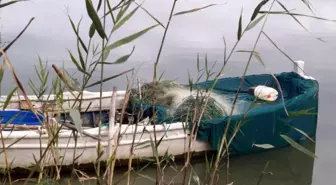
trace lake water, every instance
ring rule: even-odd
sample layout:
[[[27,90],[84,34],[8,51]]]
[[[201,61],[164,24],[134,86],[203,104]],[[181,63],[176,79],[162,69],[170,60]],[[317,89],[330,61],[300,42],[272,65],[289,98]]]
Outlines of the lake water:
[[[314,162],[302,153],[290,148],[253,155],[239,157],[232,159],[231,171],[232,177],[237,181],[233,184],[255,184],[266,161],[271,159],[270,170],[274,175],[265,177],[263,184],[279,184],[284,185],[297,184],[332,185],[336,180],[335,139],[336,139],[333,106],[336,102],[334,97],[335,91],[336,23],[306,18],[299,19],[311,33],[307,32],[289,16],[271,15],[264,30],[277,44],[284,51],[295,60],[302,60],[306,62],[305,70],[311,76],[315,77],[320,83],[320,93],[319,122],[317,137],[316,154],[318,158]],[[66,8],[76,24],[83,16],[80,33],[87,43],[88,28],[91,23],[87,16],[84,2],[80,0],[32,0],[28,2],[18,3],[10,7],[1,9],[0,15],[2,39],[8,41],[14,38],[22,29],[32,16],[36,18],[29,28],[8,52],[11,61],[22,82],[26,85],[30,77],[35,80],[33,64],[37,64],[39,54],[43,60],[48,60],[48,64],[64,65],[71,73],[76,71],[70,60],[66,48],[76,53],[76,40],[66,14]],[[215,3],[224,5],[214,6],[192,14],[177,16],[173,18],[167,36],[159,66],[159,73],[165,71],[163,78],[168,79],[174,79],[187,84],[189,70],[191,74],[196,75],[196,57],[198,52],[203,60],[206,53],[211,64],[216,60],[219,65],[223,60],[223,44],[222,37],[225,37],[230,50],[237,39],[238,18],[243,6],[243,25],[246,25],[255,7],[259,0],[178,0],[176,8],[176,12]],[[129,53],[135,45],[135,52],[125,64],[106,66],[105,73],[106,77],[131,68],[140,68],[138,75],[143,81],[151,81],[154,64],[163,32],[163,28],[157,27],[136,41],[117,49],[111,54],[110,61]],[[261,37],[257,49],[269,69],[274,73],[292,70],[292,63],[277,50],[265,37]],[[131,20],[120,29],[116,33],[112,40],[116,40],[156,23],[140,9]],[[172,0],[146,0],[143,6],[165,24],[172,4]],[[224,72],[225,76],[234,76],[242,74],[249,55],[235,52]],[[336,1],[330,0],[312,1],[316,15],[325,18],[336,19]],[[261,25],[259,25],[245,35],[237,49],[251,50]],[[300,0],[284,2],[288,8],[300,13],[311,13]],[[125,88],[125,77],[121,77],[105,84],[104,90],[111,90],[114,85],[121,89]],[[258,61],[253,60],[249,69],[248,74],[267,72]],[[3,84],[5,93],[12,87],[11,77],[7,71]],[[204,163],[200,162],[195,168],[203,173]],[[155,169],[147,169],[146,174],[154,177]],[[320,37],[327,42],[322,42],[311,36]],[[96,73],[93,80],[99,79],[99,73]],[[97,91],[99,87],[95,87],[89,90]],[[276,9],[281,10],[277,4]],[[55,72],[51,71],[53,77]]]

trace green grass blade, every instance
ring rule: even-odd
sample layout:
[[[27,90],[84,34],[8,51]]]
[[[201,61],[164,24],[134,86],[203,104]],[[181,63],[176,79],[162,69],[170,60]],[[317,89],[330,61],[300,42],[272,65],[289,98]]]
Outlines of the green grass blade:
[[[137,5],[139,6],[137,7],[128,14],[114,25],[112,32],[116,31],[118,29],[130,19],[139,8],[141,5]]]
[[[97,11],[101,8],[102,2],[102,0],[99,0],[97,7]]]
[[[18,40],[21,36],[29,26],[31,23],[35,18],[33,16],[33,19],[32,17],[28,23],[21,32],[17,35],[15,39],[10,42],[3,50],[6,52],[17,40],[17,38]],[[2,53],[0,53],[0,58],[2,55]]]
[[[4,73],[5,63],[2,63],[1,67],[0,68],[0,84],[1,84],[3,77]]]
[[[107,6],[109,11],[107,12],[111,12],[106,14],[105,13],[104,17],[109,14],[111,15],[111,18],[114,25],[115,23],[115,19],[113,14],[113,10],[109,1],[106,1]]]
[[[336,22],[336,20],[328,19],[320,17],[308,15],[305,14],[293,13],[285,11],[260,11],[260,14],[277,14],[281,15],[281,14],[283,15],[298,16],[304,17],[311,18],[319,20],[327,21]]]
[[[184,11],[183,11],[173,14],[173,16],[181,15],[195,12],[200,11],[200,10],[208,8],[214,6],[219,5],[217,4],[211,4],[203,7],[197,8],[196,8]]]
[[[110,77],[104,79],[93,83],[85,87],[87,88],[100,84],[101,82],[105,82],[118,77],[134,70],[135,69],[132,69],[125,71],[116,75],[114,75]]]
[[[2,3],[0,4],[0,8],[1,8],[11,5],[15,3],[19,2],[21,1],[16,0],[15,1],[5,2],[7,3]]]
[[[307,138],[314,143],[316,142],[303,131],[297,128],[290,125],[289,126],[295,130],[303,135]]]
[[[241,9],[241,13],[239,19],[238,28],[237,35],[237,39],[240,40],[242,35],[242,15],[243,9]]]
[[[11,124],[16,117],[19,116],[19,113],[18,113],[13,116],[2,126],[1,131],[5,128],[10,124]],[[13,131],[9,132],[12,133],[12,132]]]
[[[6,147],[6,149],[10,149],[9,148],[17,143],[26,137],[26,135],[25,135],[21,137],[16,140],[12,143]],[[0,153],[1,154],[5,151],[1,150]]]
[[[135,46],[133,46],[133,48],[130,54],[125,55],[121,57],[114,62],[113,63],[107,62],[103,62],[104,65],[105,64],[120,64],[126,62],[133,53],[135,48]],[[101,64],[102,64],[102,62],[97,62]]]
[[[128,9],[130,5],[132,0],[127,1],[129,2],[124,3],[124,5],[122,5],[120,10],[117,15],[116,20],[116,22],[120,22],[119,21],[123,16],[124,14]]]
[[[32,81],[33,80],[29,80],[28,84],[35,95],[39,98],[40,98],[38,94],[39,94],[36,86]]]
[[[313,153],[305,148],[301,145],[299,144],[289,137],[285,135],[280,134],[281,137],[285,140],[292,146],[298,150],[304,153],[313,158],[317,158],[317,156]]]
[[[91,39],[94,35],[96,31],[95,25],[92,23],[89,30],[89,36]]]
[[[307,32],[308,30],[295,16],[291,15],[292,18],[300,25],[301,25],[301,27],[305,29]],[[285,6],[285,4],[284,6],[281,2],[277,1],[277,2],[287,13],[291,13],[289,11]]]
[[[102,25],[102,23],[101,23],[96,11],[95,10],[91,1],[92,0],[86,0],[86,6],[87,12],[89,16],[93,22],[94,26],[101,38],[106,38],[106,35],[104,29]]]
[[[87,54],[88,52],[88,50],[86,46],[83,41],[79,35],[78,31],[79,27],[81,21],[79,21],[77,29],[76,29],[75,25],[70,16],[68,16],[70,22],[73,30],[75,33],[77,37],[77,38],[79,41],[81,45]]]
[[[323,39],[316,37],[299,21],[294,15],[290,14],[291,17],[305,30],[315,38],[320,41],[325,42]],[[277,0],[276,0],[279,5],[288,13],[290,13],[288,9],[283,4]]]
[[[251,21],[253,21],[257,16],[259,12],[262,7],[263,6],[270,0],[262,0],[257,6],[254,10],[254,11],[251,17]]]
[[[246,31],[250,30],[256,26],[266,15],[265,14],[259,17],[259,18],[255,20],[246,27]]]
[[[147,10],[143,7],[141,5],[141,9],[147,14],[155,21],[162,27],[165,28],[165,26],[155,17]],[[133,1],[135,4],[139,5],[137,2]]]
[[[15,87],[8,95],[3,105],[3,109],[4,111],[7,107],[14,93],[17,89],[19,87]]]
[[[277,49],[285,56],[294,64],[295,64],[295,61],[287,54],[279,47],[278,46],[264,31],[263,34],[272,44],[273,44],[276,49]]]
[[[89,75],[91,74],[87,72],[82,69],[78,62],[74,57],[70,51],[71,50],[68,50],[71,60],[75,65],[79,71],[88,75]]]
[[[308,8],[312,13],[314,13],[312,5],[309,0],[301,0]]]
[[[108,56],[111,50],[112,50],[121,46],[129,43],[138,38],[150,30],[159,25],[157,24],[156,24],[140,31],[128,36],[113,43],[105,48],[103,52],[103,59],[106,59]]]
[[[155,182],[157,181],[149,176],[138,173],[136,174],[138,175],[149,180],[153,182]]]
[[[84,72],[86,69],[85,62],[79,46],[79,43],[83,43],[81,41],[81,39],[78,34],[77,39],[77,48],[78,52],[81,65],[81,67],[83,70]],[[80,21],[79,21],[76,32],[78,33],[79,31]],[[88,54],[87,50],[86,53]]]
[[[239,52],[243,52],[252,53],[255,58],[257,58],[258,62],[259,61],[265,68],[266,66],[262,60],[259,52],[255,51],[240,50],[236,51]]]

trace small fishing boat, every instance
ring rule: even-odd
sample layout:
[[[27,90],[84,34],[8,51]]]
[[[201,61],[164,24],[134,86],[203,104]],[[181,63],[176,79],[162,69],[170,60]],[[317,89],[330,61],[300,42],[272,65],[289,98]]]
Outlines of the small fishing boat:
[[[116,123],[110,121],[111,100],[114,91],[102,93],[102,118],[100,114],[100,93],[84,91],[81,103],[76,101],[78,93],[63,92],[63,105],[59,107],[51,103],[56,98],[56,94],[39,98],[32,96],[27,96],[37,110],[41,108],[52,110],[61,109],[64,113],[60,115],[37,115],[27,110],[27,103],[24,96],[13,96],[5,111],[0,112],[0,114],[4,113],[2,124],[6,123],[15,112],[24,117],[24,122],[16,120],[2,130],[1,137],[5,145],[1,144],[0,167],[5,168],[7,164],[11,164],[11,168],[28,168],[40,161],[43,166],[82,164],[90,164],[98,159],[98,138],[104,151],[99,158],[100,161],[107,161],[110,151],[116,150],[116,159],[121,160],[128,160],[131,155],[131,150],[133,146],[132,158],[139,160],[154,157],[151,145],[154,140],[161,141],[156,150],[158,156],[170,155],[179,156],[189,151],[196,153],[219,150],[224,132],[230,144],[229,149],[230,154],[237,155],[263,151],[273,148],[279,148],[289,146],[288,142],[281,136],[285,136],[297,142],[307,138],[302,132],[314,138],[316,131],[318,107],[318,82],[313,78],[305,75],[303,71],[304,61],[297,61],[294,65],[294,70],[274,75],[266,74],[245,76],[245,82],[241,88],[241,92],[237,97],[237,102],[232,117],[225,114],[217,115],[201,119],[195,131],[196,137],[189,147],[190,136],[192,132],[189,123],[181,119],[170,118],[165,107],[154,107],[157,111],[156,126],[152,125],[150,120],[145,116],[140,120],[134,119],[131,114],[128,121],[133,120],[133,123],[125,122],[120,125],[121,120],[116,113]],[[221,96],[226,96],[228,104],[232,105],[240,85],[241,78],[237,77],[219,79],[215,85],[214,90]],[[255,87],[261,85],[275,89],[279,92],[277,97],[271,101],[256,98],[256,94],[246,93]],[[80,112],[82,121],[79,131],[75,118],[71,116],[72,105],[81,106]],[[69,125],[58,130],[58,137],[55,137],[36,120],[43,121],[56,128],[62,125]],[[118,112],[123,106],[125,91],[117,91],[115,97],[115,108]],[[197,84],[201,87],[206,87],[212,84],[211,80]],[[0,103],[3,104],[6,100],[7,96],[1,96]],[[141,104],[141,106],[147,106],[148,110],[154,110],[150,105]],[[148,112],[149,119],[153,113]],[[99,126],[98,122],[104,123]],[[77,129],[77,133],[72,130]]]

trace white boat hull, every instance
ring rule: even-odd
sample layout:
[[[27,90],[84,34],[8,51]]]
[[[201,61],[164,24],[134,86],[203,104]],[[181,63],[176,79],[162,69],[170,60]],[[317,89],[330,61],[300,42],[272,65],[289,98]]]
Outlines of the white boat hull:
[[[0,167],[4,168],[7,160],[7,164],[11,164],[11,168],[21,167],[26,168],[36,164],[35,159],[39,160],[47,148],[49,143],[47,134],[40,135],[39,131],[17,131],[10,133],[10,131],[3,131],[3,135],[6,148],[0,155]],[[98,140],[88,136],[84,136],[78,137],[77,144],[73,137],[72,131],[68,130],[60,131],[56,144],[50,147],[43,159],[41,165],[46,166],[62,165],[67,166],[74,164],[90,164],[97,160],[97,152]],[[162,125],[156,125],[156,136],[158,141],[163,137],[162,141],[157,149],[158,156],[163,156],[167,153],[176,156],[184,154],[188,151],[189,143],[188,129],[185,133],[182,123],[173,123],[165,127]],[[148,126],[137,126],[137,131],[134,142],[133,159],[139,159],[155,157],[151,143],[154,139],[154,134],[153,125]],[[130,152],[132,147],[133,137],[136,125],[122,125],[120,132],[122,136],[118,144],[116,156],[118,160],[126,160],[130,158]],[[101,132],[101,138],[105,140],[100,142],[103,147],[104,153],[99,160],[105,162],[108,158],[108,127],[102,127]],[[206,142],[201,142],[196,140],[190,151],[199,152],[211,150],[210,145]],[[87,129],[85,132],[93,136],[98,136],[98,127],[91,129]],[[9,146],[19,138],[26,137],[11,146]],[[116,150],[116,146],[113,140],[112,150]],[[115,134],[118,134],[119,127],[115,127]],[[58,159],[57,163],[54,159],[56,155]],[[142,132],[145,127],[148,132]],[[76,160],[74,163],[74,156]]]
[[[21,167],[25,168],[35,164],[35,159],[38,161],[48,146],[49,141],[48,134],[42,134],[38,131],[2,131],[4,145],[0,143],[1,150],[0,159],[0,168],[8,167],[7,164],[11,164],[11,168]],[[79,137],[76,143],[70,130],[61,130],[56,141],[59,143],[50,148],[45,156],[41,165],[45,166],[64,165],[66,166],[74,163],[79,164],[88,164],[97,160],[97,150],[98,140],[86,135]],[[167,153],[175,156],[185,154],[189,149],[189,130],[184,127],[181,122],[168,124],[166,129],[164,125],[156,125],[156,140],[160,140],[163,137],[162,141],[157,149],[157,156],[163,156]],[[134,148],[133,155],[133,159],[140,159],[150,157],[154,157],[153,150],[150,143],[154,138],[154,134],[153,125],[145,126],[138,125],[134,141],[135,145],[140,144],[142,145]],[[134,132],[136,125],[122,125],[121,130],[122,136],[117,148],[116,158],[120,160],[130,158]],[[99,105],[100,94],[85,91],[81,106],[82,110],[93,111],[98,111],[100,107]],[[108,151],[108,127],[102,127],[101,137],[106,140],[101,142],[103,147],[104,153],[98,160],[105,161],[109,158]],[[199,152],[212,150],[209,143],[195,140],[190,150],[194,152]],[[71,94],[66,92],[63,96],[64,100],[63,109],[69,110],[77,98]],[[110,110],[112,91],[103,93],[102,108],[106,110]],[[14,96],[7,108],[19,109],[21,100],[25,100],[23,96]],[[312,77],[304,75],[303,70],[304,61],[297,61],[294,67],[295,72],[308,79],[313,79]],[[118,91],[116,101],[116,109],[122,108],[125,91]],[[113,151],[116,149],[116,136],[119,126],[115,125],[112,130],[114,134],[111,146]],[[34,96],[28,96],[36,108],[42,107],[41,101]],[[98,136],[98,128],[91,128],[84,131],[93,136]],[[0,105],[5,102],[7,96],[0,96]],[[51,101],[56,98],[52,96],[47,99]],[[14,142],[23,137],[25,137],[16,143]],[[56,163],[54,157],[59,159]],[[145,127],[148,132],[143,132]],[[45,101],[48,97],[42,97]],[[141,144],[146,142],[147,144]]]

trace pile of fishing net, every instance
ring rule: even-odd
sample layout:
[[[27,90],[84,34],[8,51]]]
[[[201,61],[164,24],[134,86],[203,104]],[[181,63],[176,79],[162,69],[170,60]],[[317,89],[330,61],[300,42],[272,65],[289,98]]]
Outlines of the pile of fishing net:
[[[181,119],[183,121],[187,121],[189,122],[194,120],[198,121],[200,117],[202,113],[202,115],[201,119],[210,119],[221,116],[225,114],[223,110],[214,98],[205,96],[198,97],[192,96],[188,96],[190,97],[185,98],[183,102],[178,106],[174,112],[173,117]]]
[[[131,93],[130,100],[131,105],[139,107],[140,104],[152,110],[152,104],[154,93],[155,95],[155,99],[156,111],[162,111],[158,113],[158,120],[167,120],[168,118],[175,121],[190,121],[194,120],[194,115],[196,121],[199,120],[201,112],[203,112],[202,119],[210,119],[221,116],[229,114],[229,106],[223,98],[225,96],[217,94],[212,92],[209,97],[207,92],[206,94],[206,89],[201,89],[190,91],[189,87],[179,84],[174,81],[163,81],[156,84],[156,88],[153,90],[153,83],[146,83],[141,86],[140,90],[136,88],[132,89]],[[140,92],[141,90],[141,99],[140,96]]]

